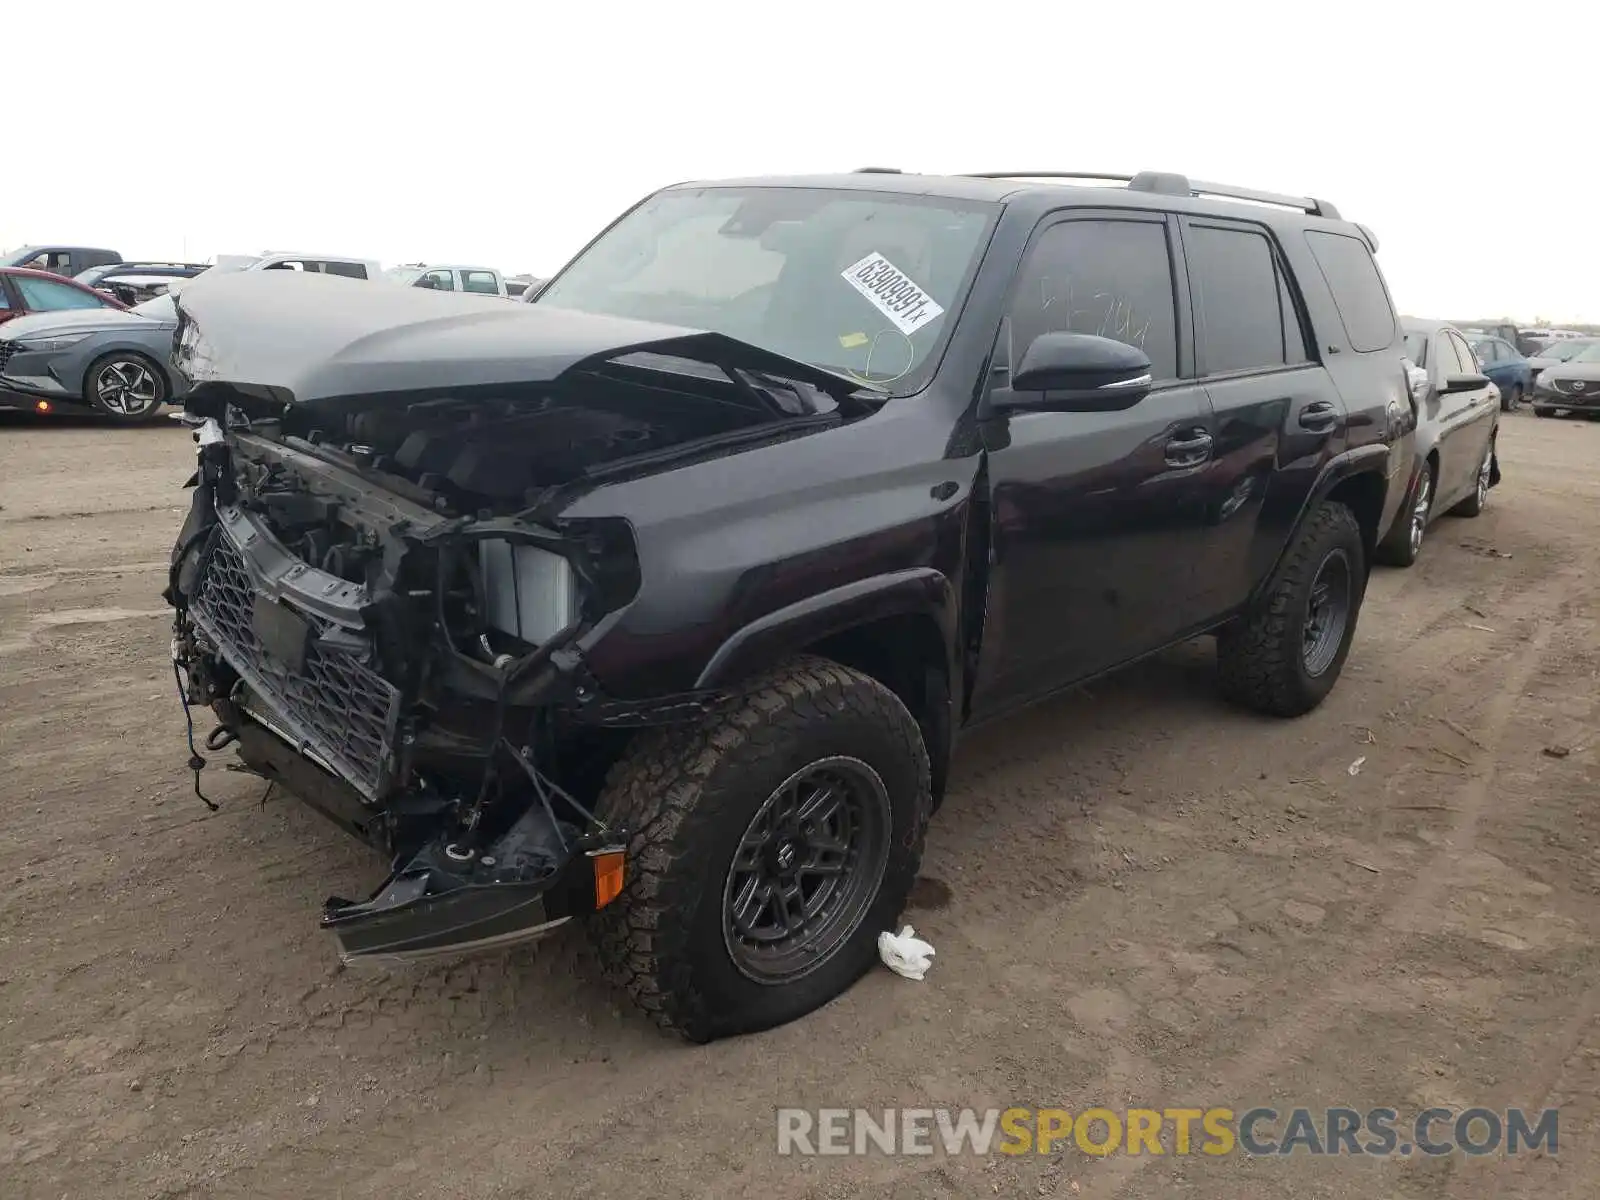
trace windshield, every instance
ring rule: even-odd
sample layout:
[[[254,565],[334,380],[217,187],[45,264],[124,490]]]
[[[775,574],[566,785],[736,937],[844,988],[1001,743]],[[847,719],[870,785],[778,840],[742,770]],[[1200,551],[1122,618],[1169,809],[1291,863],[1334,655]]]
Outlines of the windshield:
[[[421,266],[400,266],[388,269],[384,272],[385,278],[393,282],[405,285],[414,284],[422,275],[426,268]]]
[[[153,298],[132,307],[129,311],[144,317],[157,320],[168,321],[176,320],[176,310],[173,297],[170,292]]]
[[[1414,365],[1425,368],[1428,364],[1426,360],[1428,337],[1426,333],[1414,331],[1408,331],[1403,334],[1404,354]]]
[[[1552,343],[1539,351],[1539,357],[1561,362],[1569,361],[1585,350],[1600,343],[1583,340],[1563,340]]]
[[[988,203],[881,193],[799,188],[712,188],[660,192],[630,212],[545,286],[534,303],[718,332],[795,359],[905,393],[926,383],[979,256],[996,209]]]

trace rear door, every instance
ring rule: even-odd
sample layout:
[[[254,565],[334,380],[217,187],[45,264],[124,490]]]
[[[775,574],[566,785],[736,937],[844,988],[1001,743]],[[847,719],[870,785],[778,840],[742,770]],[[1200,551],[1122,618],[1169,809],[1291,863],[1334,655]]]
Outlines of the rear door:
[[[504,295],[504,288],[494,271],[467,269],[462,272],[462,291],[471,293],[491,295]]]
[[[1267,227],[1256,222],[1195,217],[1182,220],[1182,237],[1195,318],[1197,375],[1203,380],[1210,407],[1209,428],[1215,447],[1199,478],[1203,511],[1195,593],[1208,619],[1242,605],[1256,582],[1268,573],[1326,458],[1343,447],[1346,409],[1335,386],[1307,347],[1306,320],[1275,238]]]
[[[1430,392],[1426,416],[1438,425],[1439,478],[1437,487],[1438,505],[1447,508],[1474,486],[1478,462],[1497,408],[1492,387],[1485,386],[1462,392],[1445,393],[1443,389],[1450,375],[1479,375],[1481,368],[1472,350],[1460,335],[1447,329],[1436,332],[1432,349],[1433,365],[1430,369]]]
[[[1459,427],[1453,431],[1460,474],[1458,495],[1463,497],[1475,490],[1478,470],[1497,426],[1500,408],[1496,391],[1492,386],[1461,394],[1462,403],[1459,408]],[[1472,349],[1460,335],[1452,331],[1450,335],[1458,357],[1467,366],[1467,373],[1482,373],[1482,367]],[[1496,345],[1510,351],[1509,345],[1497,341]]]

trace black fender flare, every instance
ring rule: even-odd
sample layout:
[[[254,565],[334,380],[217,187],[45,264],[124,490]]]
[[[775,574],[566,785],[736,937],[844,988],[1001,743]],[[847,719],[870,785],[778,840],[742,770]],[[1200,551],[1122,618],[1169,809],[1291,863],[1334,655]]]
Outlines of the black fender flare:
[[[928,566],[864,578],[820,593],[772,611],[744,625],[726,639],[700,673],[696,689],[722,688],[824,639],[887,617],[914,615],[932,617],[940,630],[947,672],[953,670],[958,638],[959,607],[956,587],[944,574]]]
[[[1373,541],[1380,540],[1385,531],[1383,519],[1389,506],[1387,491],[1390,485],[1388,466],[1391,445],[1379,442],[1350,449],[1332,457],[1325,464],[1297,514],[1289,536],[1279,548],[1271,567],[1257,583],[1251,598],[1253,603],[1269,588],[1284,558],[1299,537],[1304,526],[1318,506],[1342,483],[1351,478],[1362,475],[1373,475],[1384,482],[1385,495]],[[1407,488],[1411,482],[1408,478],[1404,483]]]

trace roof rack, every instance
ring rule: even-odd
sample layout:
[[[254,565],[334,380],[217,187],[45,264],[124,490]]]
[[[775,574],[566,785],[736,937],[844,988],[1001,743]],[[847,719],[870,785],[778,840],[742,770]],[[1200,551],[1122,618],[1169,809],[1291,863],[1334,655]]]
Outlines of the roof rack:
[[[1123,183],[1130,190],[1174,196],[1209,196],[1291,208],[1316,216],[1339,220],[1339,213],[1331,203],[1311,197],[1288,195],[1190,179],[1180,173],[1144,171],[1132,176],[1097,172],[1035,171],[968,172],[969,177],[993,179],[1028,178],[1095,180]]]

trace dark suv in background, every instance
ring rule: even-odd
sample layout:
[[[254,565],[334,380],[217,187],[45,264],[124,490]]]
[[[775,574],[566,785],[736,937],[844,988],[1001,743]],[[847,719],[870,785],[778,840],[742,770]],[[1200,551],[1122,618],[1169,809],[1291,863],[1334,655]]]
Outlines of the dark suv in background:
[[[1410,479],[1412,414],[1398,322],[1367,232],[1322,202],[1145,173],[1096,188],[1088,177],[924,176],[881,171],[676,185],[642,200],[522,305],[277,272],[199,278],[178,294],[177,366],[189,376],[201,466],[168,588],[186,706],[211,705],[221,724],[210,738],[392,857],[392,876],[367,901],[331,900],[323,916],[347,957],[417,958],[528,939],[587,916],[609,970],[661,1024],[697,1041],[768,1027],[812,1011],[866,972],[905,902],[960,732],[1198,634],[1215,633],[1221,692],[1239,705],[1287,718],[1308,712],[1334,687],[1354,636],[1371,560]]]

